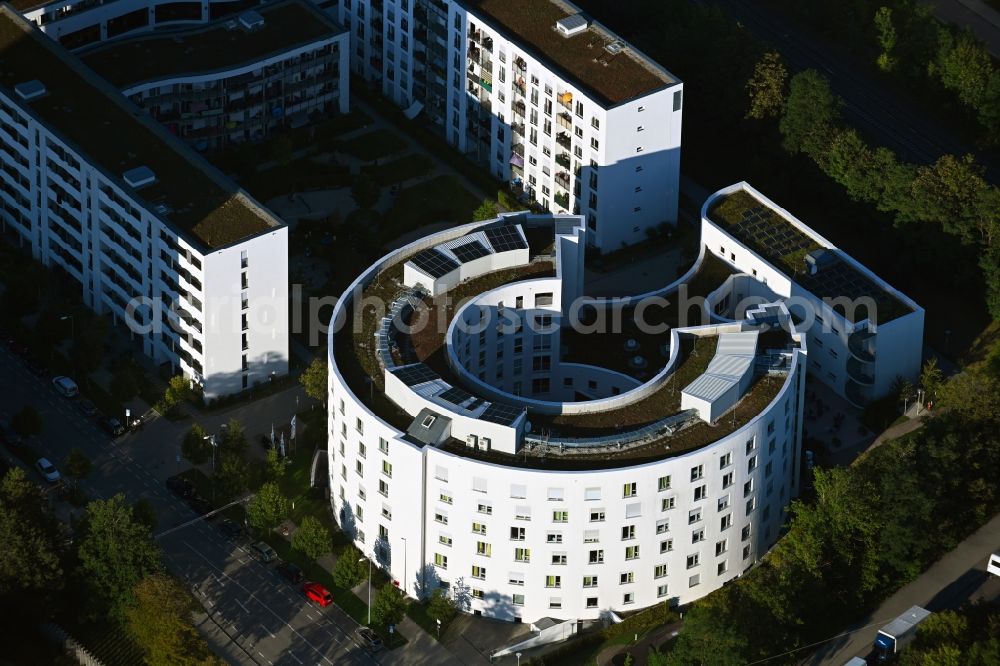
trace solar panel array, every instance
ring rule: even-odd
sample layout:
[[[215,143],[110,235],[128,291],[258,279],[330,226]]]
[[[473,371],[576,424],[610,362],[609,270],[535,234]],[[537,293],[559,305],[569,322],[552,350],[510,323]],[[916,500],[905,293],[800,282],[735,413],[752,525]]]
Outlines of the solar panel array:
[[[461,405],[473,397],[471,394],[458,387],[452,387],[439,394],[437,397],[441,399],[457,406]]]
[[[457,263],[436,249],[432,248],[419,252],[410,259],[419,269],[434,278],[439,278],[460,267]]]
[[[796,278],[805,288],[821,297],[838,297],[843,296],[854,301],[867,295],[875,301],[880,321],[886,321],[900,306],[893,296],[882,289],[872,280],[841,260],[824,267],[815,275],[803,275]],[[857,308],[855,314],[860,317],[871,316],[876,313],[868,313],[867,308]],[[843,308],[834,308],[841,312]]]
[[[501,252],[520,249],[528,249],[528,245],[521,236],[517,226],[496,226],[483,229],[488,240],[496,252]]]
[[[426,365],[422,363],[418,363],[389,370],[405,384],[410,387],[427,382],[440,379],[439,375]]]
[[[465,244],[450,248],[455,255],[463,264],[490,254],[490,253],[478,240],[474,240]]]
[[[807,236],[776,216],[771,210],[763,206],[756,206],[742,211],[743,219],[732,227],[735,236],[762,250],[767,254],[780,257],[798,251],[815,247],[816,243]]]
[[[493,402],[487,408],[479,418],[483,420],[509,426],[513,424],[522,413],[523,409],[504,404]]]

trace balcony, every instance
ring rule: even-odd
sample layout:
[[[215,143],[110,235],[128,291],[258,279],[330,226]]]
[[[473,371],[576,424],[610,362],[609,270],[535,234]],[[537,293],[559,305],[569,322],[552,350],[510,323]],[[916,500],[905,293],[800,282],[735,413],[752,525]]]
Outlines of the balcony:
[[[859,408],[863,408],[870,403],[872,398],[869,388],[859,384],[850,378],[846,381],[845,388],[845,395],[849,401],[855,406]]]
[[[516,135],[523,137],[525,133],[525,125],[522,123],[515,123],[517,122],[511,124],[512,132]]]
[[[568,110],[572,112],[572,106],[573,96],[571,92],[562,92],[557,97],[557,101],[559,105]]]
[[[571,150],[571,139],[570,135],[564,132],[560,132],[556,137],[556,143],[567,150]]]
[[[526,70],[526,62],[523,58],[518,57],[514,59],[513,63],[515,70],[523,72],[527,71]]]
[[[519,80],[512,83],[512,91],[515,96],[523,98],[526,96],[526,85],[523,80]]]
[[[573,122],[571,114],[566,112],[560,112],[557,116],[557,124],[561,127],[567,129],[572,129]]]
[[[512,148],[513,154],[520,156],[522,159],[524,156],[524,144],[515,144]]]
[[[875,334],[866,328],[851,334],[848,338],[848,348],[850,352],[855,358],[864,363],[873,363],[875,359]]]
[[[567,209],[569,205],[569,195],[566,193],[556,193],[553,198],[556,205],[563,209]]]
[[[850,378],[859,384],[870,386],[874,384],[874,372],[875,368],[873,363],[864,363],[854,358],[849,358],[847,364],[847,373]]]
[[[556,156],[555,161],[557,164],[564,168],[569,169],[571,163],[570,158],[568,153],[561,153]]]
[[[525,103],[522,101],[516,101],[512,106],[513,112],[515,116],[519,116],[523,118],[525,115]]]
[[[570,175],[566,172],[560,172],[555,175],[554,179],[557,185],[564,189],[569,190],[570,184]]]

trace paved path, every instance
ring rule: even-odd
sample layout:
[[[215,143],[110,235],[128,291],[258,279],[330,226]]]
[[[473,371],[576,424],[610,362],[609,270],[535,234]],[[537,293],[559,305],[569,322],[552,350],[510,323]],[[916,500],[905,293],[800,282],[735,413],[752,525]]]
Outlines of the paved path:
[[[936,15],[939,19],[970,29],[978,39],[985,43],[990,53],[995,57],[1000,57],[1000,13],[980,0],[932,0]]]
[[[650,632],[636,643],[608,647],[599,654],[596,659],[597,666],[611,665],[616,656],[627,653],[632,655],[636,666],[645,665],[650,648],[658,647],[672,638],[681,630],[683,624],[679,622],[661,626]]]
[[[1000,578],[989,579],[985,569],[988,554],[1000,548],[1000,513],[995,517],[948,553],[923,574],[890,597],[873,613],[850,629],[852,633],[828,642],[802,663],[812,666],[824,665],[841,666],[854,656],[864,656],[868,654],[878,629],[912,606],[917,605],[936,611],[957,607],[968,598],[1000,599]]]

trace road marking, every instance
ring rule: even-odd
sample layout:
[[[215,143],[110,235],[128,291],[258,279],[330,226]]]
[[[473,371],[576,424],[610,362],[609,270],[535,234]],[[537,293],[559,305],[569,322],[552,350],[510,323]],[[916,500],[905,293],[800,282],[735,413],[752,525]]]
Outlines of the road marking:
[[[244,612],[248,614],[250,613],[246,606],[241,602],[237,599],[233,600],[242,608]]]
[[[289,651],[288,653],[294,660],[300,664],[304,663],[294,654],[294,652]]]
[[[272,639],[276,638],[275,634],[268,629],[265,625],[261,624],[261,628],[267,633],[269,634]]]

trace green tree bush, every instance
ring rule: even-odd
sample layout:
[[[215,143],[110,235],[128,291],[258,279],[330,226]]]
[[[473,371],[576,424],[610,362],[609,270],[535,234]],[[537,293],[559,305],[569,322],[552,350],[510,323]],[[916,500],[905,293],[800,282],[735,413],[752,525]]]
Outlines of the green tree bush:
[[[146,654],[146,663],[152,666],[209,666],[222,665],[222,661],[213,655],[191,620],[197,605],[187,592],[175,579],[163,574],[155,574],[144,577],[135,587],[132,594],[134,601],[125,608],[126,628]]]
[[[74,447],[68,453],[63,462],[63,472],[68,477],[77,485],[89,476],[91,472],[92,464],[90,459],[82,449],[78,447]]]
[[[749,105],[746,117],[759,120],[780,116],[785,102],[785,91],[788,73],[779,53],[772,51],[764,54],[760,61],[755,65],[753,74],[745,85],[749,99]]]
[[[313,359],[304,372],[300,375],[299,380],[308,396],[326,405],[327,390],[328,390],[327,364],[325,358],[318,357]]]
[[[201,465],[211,460],[213,455],[211,442],[207,439],[208,435],[204,427],[198,423],[194,423],[191,428],[185,435],[182,441],[181,450],[182,455],[190,462],[195,465]]]
[[[339,586],[346,589],[351,589],[367,577],[368,564],[358,560],[364,560],[362,552],[352,545],[347,547],[338,555],[333,572],[334,581]]]
[[[330,551],[332,542],[331,534],[328,528],[321,523],[318,519],[312,516],[304,516],[292,538],[292,547],[301,552],[312,561]]]
[[[372,602],[371,615],[373,625],[384,626],[397,623],[402,620],[407,602],[401,591],[393,585],[387,583],[378,590]]]
[[[290,502],[282,493],[277,484],[273,482],[265,482],[247,505],[247,516],[250,524],[259,529],[270,529],[276,526],[287,517],[290,509]]]

